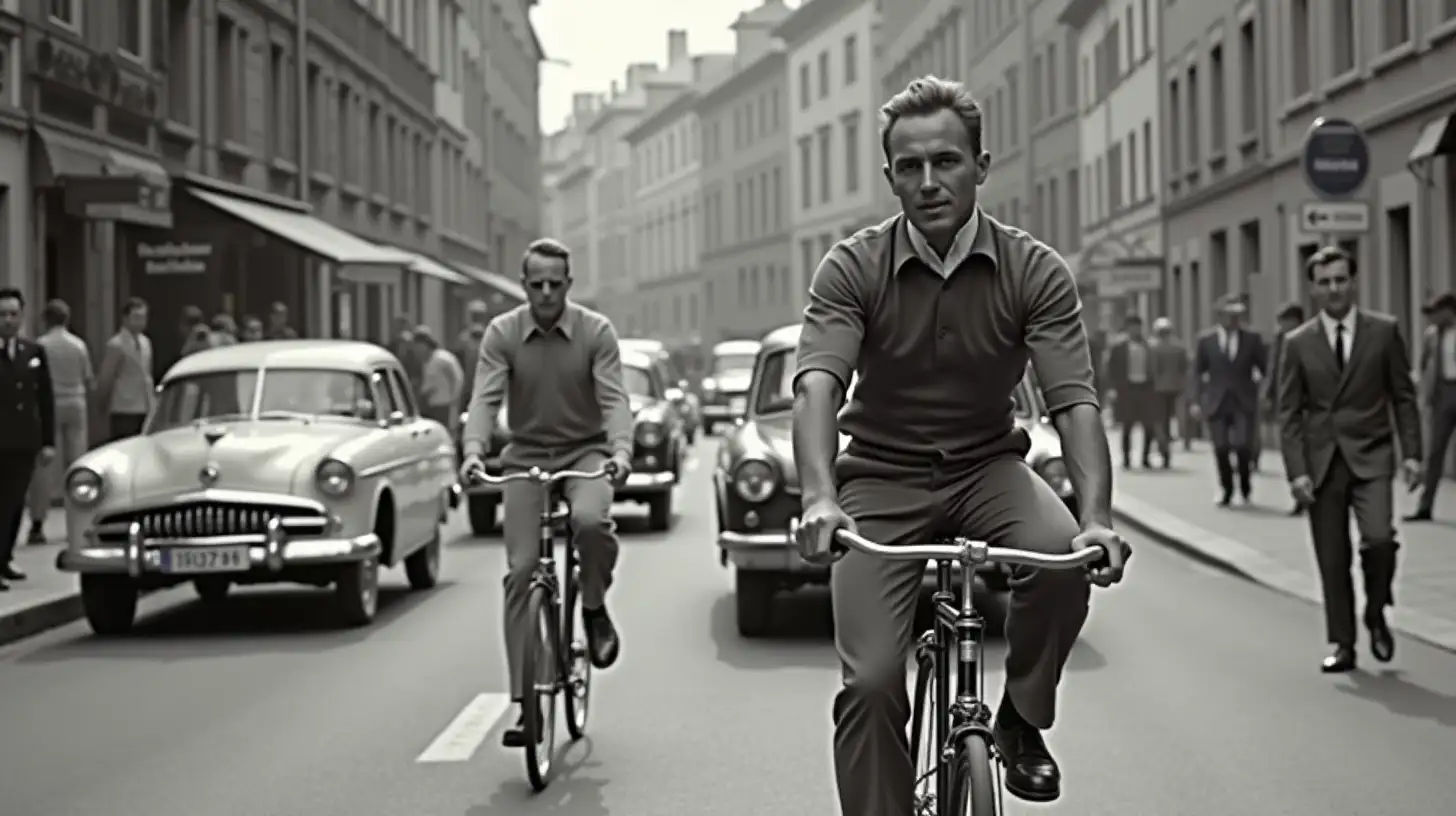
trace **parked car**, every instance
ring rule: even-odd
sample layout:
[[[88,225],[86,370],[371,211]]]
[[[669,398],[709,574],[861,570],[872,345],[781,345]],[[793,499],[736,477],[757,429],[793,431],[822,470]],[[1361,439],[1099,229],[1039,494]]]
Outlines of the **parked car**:
[[[741,635],[752,637],[767,634],[772,624],[774,596],[803,586],[828,583],[829,569],[802,561],[787,535],[790,523],[800,513],[801,495],[793,458],[791,437],[792,383],[800,326],[794,324],[766,335],[756,360],[745,422],[733,429],[720,449],[714,472],[720,563],[735,568],[737,625]],[[1029,371],[1014,393],[1017,426],[1029,434],[1033,443],[1026,459],[1076,514],[1076,501],[1060,450],[1060,438],[1050,426],[1039,392]],[[999,566],[986,566],[978,576],[992,596],[981,596],[989,619],[1001,615],[1008,572]],[[840,436],[841,449],[849,438]]]
[[[719,424],[732,424],[746,415],[749,387],[757,354],[761,344],[754,340],[731,340],[718,343],[712,349],[708,375],[701,382],[702,398],[703,428],[705,435],[711,435]]]
[[[673,491],[680,480],[688,448],[681,419],[677,415],[653,358],[641,352],[622,350],[622,363],[624,380],[634,421],[633,471],[626,484],[616,490],[617,501],[647,504],[649,511],[649,527],[657,532],[670,527],[673,509]],[[495,530],[501,493],[500,486],[482,484],[464,487],[472,531],[477,535],[485,535]],[[509,407],[503,405],[498,416],[485,465],[489,474],[498,476],[502,473],[501,454],[509,440]],[[467,412],[461,416],[461,428],[469,417]]]
[[[683,422],[685,439],[689,444],[693,443],[702,424],[701,401],[698,395],[691,390],[690,385],[671,353],[661,341],[649,339],[624,338],[619,341],[621,349],[640,352],[653,358],[661,380],[668,385],[665,392],[668,400],[672,402]]]
[[[361,342],[300,340],[247,343],[197,352],[180,360],[162,377],[157,404],[141,435],[102,446],[80,458],[67,471],[65,484],[68,542],[56,566],[80,575],[82,603],[91,628],[99,634],[124,633],[133,626],[140,592],[191,582],[205,601],[221,601],[233,585],[291,582],[334,589],[333,604],[345,625],[367,625],[377,613],[379,569],[403,562],[411,588],[424,590],[438,583],[441,557],[440,525],[457,501],[455,451],[443,425],[419,416],[406,375],[397,359],[381,347]]]

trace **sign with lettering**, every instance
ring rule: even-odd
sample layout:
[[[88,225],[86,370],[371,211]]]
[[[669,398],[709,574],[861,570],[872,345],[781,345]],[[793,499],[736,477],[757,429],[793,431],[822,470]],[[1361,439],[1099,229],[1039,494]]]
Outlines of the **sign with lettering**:
[[[1120,296],[1140,292],[1152,292],[1162,289],[1162,265],[1160,261],[1141,261],[1129,260],[1093,267],[1093,278],[1096,282],[1098,294],[1104,297]]]
[[[173,242],[159,243],[137,243],[137,256],[142,263],[144,272],[149,275],[198,274],[206,273],[214,248],[211,243]]]
[[[136,176],[62,176],[57,181],[64,190],[64,200],[67,211],[81,217],[96,219],[113,219],[165,228],[171,228],[170,188],[167,184]]]
[[[1341,199],[1351,196],[1363,186],[1370,172],[1371,158],[1368,141],[1362,129],[1347,119],[1321,117],[1316,119],[1307,133],[1303,149],[1302,164],[1305,177],[1310,189],[1325,199]]]

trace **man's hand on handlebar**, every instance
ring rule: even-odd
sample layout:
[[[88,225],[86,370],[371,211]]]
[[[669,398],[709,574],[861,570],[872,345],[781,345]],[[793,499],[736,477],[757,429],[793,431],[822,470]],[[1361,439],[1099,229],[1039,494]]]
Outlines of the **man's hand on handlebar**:
[[[836,501],[826,499],[810,503],[803,509],[796,532],[796,541],[801,557],[810,564],[829,565],[845,554],[845,549],[835,541],[834,536],[837,530],[843,529],[858,533],[857,527],[854,522],[843,510]]]
[[[467,486],[479,481],[481,476],[486,472],[482,457],[472,454],[465,456],[460,467],[459,476],[461,483]]]
[[[615,487],[621,487],[625,484],[632,471],[631,454],[618,451],[605,463],[611,481]]]
[[[1132,550],[1125,540],[1115,531],[1103,525],[1090,525],[1073,539],[1072,548],[1074,552],[1085,550],[1091,548],[1100,548],[1106,552],[1106,560],[1099,561],[1089,569],[1089,578],[1094,585],[1107,587],[1122,581],[1125,566],[1132,554]]]

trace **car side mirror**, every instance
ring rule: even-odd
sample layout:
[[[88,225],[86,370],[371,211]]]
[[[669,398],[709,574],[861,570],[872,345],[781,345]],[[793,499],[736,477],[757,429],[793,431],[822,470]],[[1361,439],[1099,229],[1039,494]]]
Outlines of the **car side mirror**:
[[[385,422],[387,427],[398,427],[403,425],[406,420],[405,414],[401,411],[395,411],[389,414]]]

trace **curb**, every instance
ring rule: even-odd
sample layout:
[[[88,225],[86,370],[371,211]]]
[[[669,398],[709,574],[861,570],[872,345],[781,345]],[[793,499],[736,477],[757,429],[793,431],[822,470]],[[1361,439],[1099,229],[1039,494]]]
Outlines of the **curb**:
[[[1213,533],[1134,497],[1122,496],[1114,499],[1113,514],[1118,522],[1202,564],[1318,606],[1323,604],[1322,593],[1313,574],[1290,569],[1245,544]],[[1390,624],[1392,629],[1428,645],[1447,651],[1456,652],[1456,623],[1415,610],[1396,608],[1391,611]]]
[[[80,593],[52,597],[39,603],[0,615],[0,648],[19,641],[68,624],[84,617]]]

